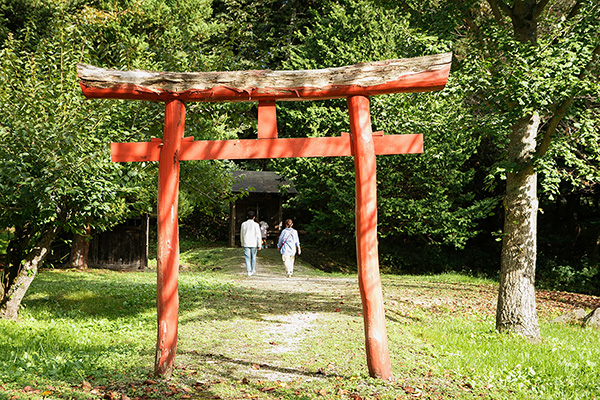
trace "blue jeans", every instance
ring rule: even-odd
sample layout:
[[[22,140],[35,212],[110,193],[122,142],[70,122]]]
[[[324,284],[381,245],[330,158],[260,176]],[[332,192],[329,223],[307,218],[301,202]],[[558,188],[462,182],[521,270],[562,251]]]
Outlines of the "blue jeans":
[[[257,247],[245,247],[243,248],[244,252],[244,255],[247,272],[248,273],[253,273],[255,272],[256,260],[257,251],[258,251]]]

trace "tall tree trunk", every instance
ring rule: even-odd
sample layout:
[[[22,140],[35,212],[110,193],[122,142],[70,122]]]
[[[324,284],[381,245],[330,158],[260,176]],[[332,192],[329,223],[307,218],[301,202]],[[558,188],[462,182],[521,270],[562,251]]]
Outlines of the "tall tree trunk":
[[[537,176],[532,163],[532,157],[536,148],[536,137],[540,123],[539,114],[535,114],[521,119],[514,125],[510,135],[509,146],[509,161],[517,167],[507,175],[507,186],[504,202],[505,214],[498,302],[496,316],[496,329],[501,332],[508,331],[522,335],[536,341],[540,338],[536,309],[535,288],[537,217],[538,208],[537,189]]]
[[[8,286],[4,286],[0,300],[0,318],[7,319],[17,320],[21,302],[35,277],[37,274],[38,268],[43,262],[49,252],[51,244],[59,230],[54,226],[50,226],[45,229],[39,237],[36,244],[26,256],[23,261],[15,265],[9,265],[8,268],[15,269],[15,277]]]

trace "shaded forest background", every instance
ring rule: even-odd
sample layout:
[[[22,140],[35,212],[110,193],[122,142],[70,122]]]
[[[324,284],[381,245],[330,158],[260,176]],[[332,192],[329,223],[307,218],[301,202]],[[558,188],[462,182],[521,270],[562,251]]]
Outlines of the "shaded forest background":
[[[502,201],[506,175],[516,167],[506,161],[507,134],[513,103],[552,114],[562,93],[571,99],[546,154],[536,159],[539,198],[537,284],[544,288],[600,294],[600,135],[598,41],[600,6],[589,2],[551,0],[540,20],[539,49],[527,48],[510,38],[508,22],[487,26],[483,22],[495,15],[494,2],[347,0],[332,1],[216,0],[119,0],[72,1],[5,0],[0,7],[0,155],[0,227],[10,229],[13,250],[33,248],[46,231],[84,236],[109,229],[128,217],[155,212],[157,166],[152,163],[110,164],[109,143],[115,141],[141,141],[162,136],[163,106],[138,102],[85,100],[77,84],[75,65],[78,61],[108,68],[186,71],[325,68],[386,59],[411,57],[454,51],[453,66],[447,88],[435,93],[390,95],[371,97],[372,127],[388,134],[423,133],[426,146],[423,155],[378,156],[378,201],[380,265],[384,272],[425,274],[456,271],[495,277],[499,271],[504,209]],[[354,164],[347,158],[182,163],[180,211],[182,233],[210,241],[227,241],[232,169],[273,170],[292,181],[300,194],[287,201],[285,211],[302,233],[301,241],[324,259],[351,264],[354,257]],[[189,103],[185,134],[200,139],[256,138],[257,105],[253,103],[225,104]],[[349,130],[346,100],[277,103],[279,137],[333,136]]]

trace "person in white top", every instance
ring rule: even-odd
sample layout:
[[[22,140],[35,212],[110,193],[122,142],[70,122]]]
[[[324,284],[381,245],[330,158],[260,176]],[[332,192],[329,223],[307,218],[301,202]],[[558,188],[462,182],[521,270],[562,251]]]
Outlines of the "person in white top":
[[[241,225],[240,236],[241,244],[243,248],[246,268],[247,272],[247,276],[251,276],[255,274],[256,270],[256,259],[257,251],[261,249],[261,243],[262,241],[260,228],[259,224],[255,221],[255,213],[252,211],[248,211],[247,216],[248,219]]]
[[[300,243],[297,231],[291,227],[294,225],[291,219],[286,219],[285,224],[286,228],[281,233],[277,245],[282,255],[282,259],[286,268],[286,275],[289,279],[293,273],[296,252],[299,256],[301,253]]]

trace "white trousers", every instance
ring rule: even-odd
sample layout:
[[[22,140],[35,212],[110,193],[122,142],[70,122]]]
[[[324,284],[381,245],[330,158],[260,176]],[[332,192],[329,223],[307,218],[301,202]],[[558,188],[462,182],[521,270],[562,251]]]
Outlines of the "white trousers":
[[[286,273],[291,275],[293,273],[295,256],[293,255],[282,255],[282,259],[285,267],[286,267]]]

